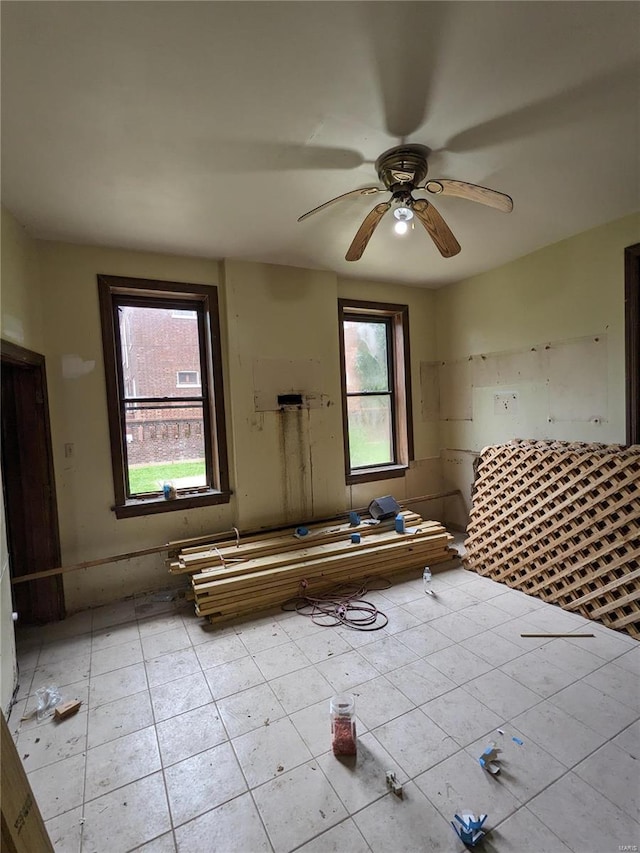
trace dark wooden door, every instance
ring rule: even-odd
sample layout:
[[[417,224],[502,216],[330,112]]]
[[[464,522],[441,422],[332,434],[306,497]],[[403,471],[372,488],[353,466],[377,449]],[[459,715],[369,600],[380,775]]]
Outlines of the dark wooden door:
[[[640,444],[640,243],[625,248],[625,346],[626,368],[626,444]]]
[[[47,398],[45,364],[43,356],[2,340],[1,347],[1,416],[3,493],[10,569],[13,578],[60,565],[60,547]],[[62,619],[65,614],[62,579],[58,576],[13,586],[13,604],[22,623],[39,623]]]

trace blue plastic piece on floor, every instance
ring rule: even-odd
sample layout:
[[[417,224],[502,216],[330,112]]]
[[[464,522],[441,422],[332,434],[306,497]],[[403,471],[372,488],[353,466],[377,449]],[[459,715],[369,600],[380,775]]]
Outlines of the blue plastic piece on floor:
[[[472,813],[463,813],[462,816],[455,814],[455,820],[460,824],[460,828],[451,820],[451,824],[461,841],[469,846],[475,846],[486,834],[482,831],[482,827],[487,818],[487,815],[481,815],[476,819]]]

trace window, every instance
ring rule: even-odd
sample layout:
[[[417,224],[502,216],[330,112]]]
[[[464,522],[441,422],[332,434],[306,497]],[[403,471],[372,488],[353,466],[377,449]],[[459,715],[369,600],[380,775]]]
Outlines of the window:
[[[177,371],[177,380],[176,387],[200,387],[199,375],[198,371]]]
[[[339,299],[341,366],[345,452],[347,484],[403,476],[413,455],[412,416],[411,411],[408,306]]]
[[[114,510],[118,518],[226,502],[229,498],[217,291],[216,287],[98,275],[115,500]],[[165,501],[163,487],[165,482],[170,482],[176,487],[177,499]]]

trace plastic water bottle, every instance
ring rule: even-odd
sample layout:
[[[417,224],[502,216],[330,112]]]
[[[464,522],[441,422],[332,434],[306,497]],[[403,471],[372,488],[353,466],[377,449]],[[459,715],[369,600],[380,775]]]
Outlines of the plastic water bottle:
[[[432,576],[430,568],[426,566],[423,571],[423,586],[425,594],[433,595],[433,590],[431,586]]]

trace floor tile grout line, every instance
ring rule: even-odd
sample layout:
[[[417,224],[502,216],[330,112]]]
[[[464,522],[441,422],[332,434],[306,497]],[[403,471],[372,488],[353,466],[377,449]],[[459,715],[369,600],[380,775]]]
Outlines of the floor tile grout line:
[[[517,802],[517,808],[511,812],[492,829],[496,828],[514,814],[518,812],[520,808],[528,807],[529,803],[538,796],[554,784],[564,778],[570,773],[575,772],[575,768],[581,763],[604,746],[604,744],[602,744],[582,758],[575,764],[569,767],[564,766],[564,772],[558,777],[543,787],[533,795],[521,801],[513,793],[512,795]],[[436,762],[425,770],[413,775],[407,774],[407,781],[405,784],[411,783],[416,784],[416,779],[423,774],[436,768],[441,764],[450,759],[461,752],[469,755],[465,747],[461,747],[458,751]],[[369,807],[369,806],[388,795],[386,792],[375,800],[350,814],[352,818],[361,811]],[[438,807],[418,785],[417,787],[428,800],[442,817],[447,821],[447,818]],[[538,819],[549,829],[551,829],[539,817]],[[517,728],[510,720],[509,722],[503,725],[512,725]],[[533,739],[529,739],[539,748],[541,748]],[[370,731],[375,737],[375,729]],[[470,762],[473,761],[470,755],[469,757]],[[511,794],[511,791],[507,788],[506,790]],[[586,784],[590,784],[584,780]],[[605,796],[603,793],[601,796]],[[633,725],[634,723],[629,724]]]
[[[85,809],[87,782],[87,769],[89,757],[89,715],[91,711],[91,693],[92,671],[93,661],[91,651],[93,644],[93,614],[91,621],[92,626],[89,663],[89,675],[87,689],[87,712],[84,769],[82,791],[81,814],[81,823],[79,841],[79,853],[81,853],[84,845],[85,813]]]
[[[140,637],[141,645],[143,653],[143,663],[151,712],[160,768],[163,784],[168,817],[174,845],[174,849],[177,850],[177,843],[171,805],[165,772],[157,726],[156,714],[152,699],[151,688],[148,672],[144,655],[144,648],[142,645],[142,637]],[[138,633],[140,633],[139,620],[137,621]]]
[[[550,832],[558,839],[558,842],[566,847],[569,847],[552,828],[547,825],[544,821],[528,808],[528,804],[532,798],[526,802],[528,803],[521,804],[518,809],[514,814],[517,814],[521,809],[525,809],[536,819]],[[515,815],[513,814],[498,823],[492,830],[498,829],[508,820]],[[567,774],[563,774],[559,779],[553,781],[559,781]]]
[[[273,853],[275,853],[275,847],[267,828],[257,803],[254,797],[243,767],[233,743],[233,738],[230,737],[228,729],[223,716],[220,712],[217,705],[217,700],[213,699],[216,704],[216,709],[219,713],[220,719],[226,734],[235,759],[247,789],[246,793],[250,795],[253,806],[262,826],[267,840],[271,847]]]
[[[552,700],[557,694],[570,687],[578,683],[579,682],[583,682],[589,685],[593,689],[598,691],[598,692],[606,697],[607,695],[599,688],[589,684],[585,679],[611,664],[613,664],[622,656],[627,654],[635,648],[633,645],[629,645],[629,647],[616,653],[616,654],[609,658],[603,658],[599,655],[593,652],[589,652],[601,661],[600,662],[599,665],[594,669],[577,678],[573,681],[566,685],[561,688],[548,696],[543,696],[540,701],[531,706],[527,709],[525,711],[538,707],[542,702],[549,701],[554,704]],[[587,781],[582,779],[582,777],[579,777],[577,773],[575,773],[576,768],[584,761],[586,760],[592,755],[600,749],[602,749],[607,743],[611,743],[618,735],[625,731],[633,725],[635,725],[633,721],[626,726],[618,732],[609,736],[607,740],[602,744],[601,744],[585,756],[581,758],[581,760],[577,762],[571,767],[566,769],[557,779],[545,786],[533,796],[529,797],[521,802],[518,799],[518,808],[526,808],[530,804],[532,800],[556,782],[561,780],[565,778],[570,772],[574,772],[577,777],[589,787],[597,793],[599,793],[604,797],[615,805],[618,805],[612,801],[607,795],[602,793],[599,791]],[[361,657],[369,664],[375,669],[378,670],[379,675],[373,677],[361,683],[362,685],[366,684],[375,679],[379,677],[388,680],[388,676],[397,671],[405,666],[410,665],[405,663],[400,666],[396,666],[389,670],[384,669],[384,670],[379,669],[379,667],[372,663],[361,651],[359,647],[353,647],[351,650],[358,652],[360,657]],[[502,671],[501,667],[506,665],[509,661],[496,665],[493,661],[486,661],[486,659],[483,659],[488,666],[490,667],[489,672],[494,672],[492,671],[498,670]],[[409,647],[401,640],[401,642],[405,647],[409,648],[411,652],[418,655],[416,662],[423,661],[428,661],[429,654],[425,655],[421,655],[414,650]],[[260,683],[266,683],[271,688],[271,682],[281,676],[274,676],[274,679],[268,679],[260,669],[264,681]],[[459,687],[466,689],[466,682],[462,684],[455,684],[450,690],[446,691],[442,694],[438,695],[445,695],[455,689]],[[480,630],[478,633],[482,633],[487,632],[493,630],[496,626],[487,627],[485,626],[479,626]],[[514,658],[510,659],[515,662],[528,653],[527,650],[522,649],[521,653]],[[511,622],[515,619],[526,618],[527,614],[520,616],[512,616],[510,613],[510,618],[503,623]],[[408,701],[412,702],[415,708],[417,708],[423,711],[427,717],[430,715],[426,712],[421,705],[417,705],[407,696]],[[293,642],[297,647],[297,641],[292,637],[288,633],[284,627],[283,629],[285,634],[287,634],[288,638],[287,642]],[[466,640],[462,640],[457,642],[451,641],[451,645],[448,647],[455,647],[457,646],[463,648],[462,643]],[[460,743],[453,738],[452,739],[459,747],[458,751],[453,754],[458,754],[458,752],[465,751],[467,747],[460,746]],[[145,675],[147,683],[147,693],[150,694],[150,689],[147,670],[145,665]],[[87,760],[86,751],[88,751],[88,739],[87,742],[87,748],[85,752],[85,778],[84,782],[86,787],[86,776]],[[203,675],[205,671],[201,664],[199,658],[195,655],[198,661],[199,671]],[[550,643],[543,643],[533,649],[529,650],[534,652],[534,650],[543,648]],[[255,657],[255,653],[251,652],[243,641],[243,645],[247,648],[248,653],[253,660]],[[530,687],[526,684],[522,684],[522,686],[528,689],[534,693],[538,693],[535,689]],[[345,820],[352,818],[358,811],[353,812],[353,814],[347,809],[348,816]],[[229,698],[232,696],[237,695],[244,691],[235,691],[228,696],[224,698]],[[190,646],[195,650],[195,645],[192,638],[190,634],[189,636],[190,642]],[[295,725],[291,719],[291,713],[286,713],[285,718],[289,719],[291,723],[295,726]],[[220,715],[222,723],[224,727],[227,732],[227,736],[230,742],[232,742],[232,739],[228,737],[228,732],[225,725],[221,715]],[[508,676],[506,677],[511,677],[519,683],[517,676],[514,676],[507,673],[503,673]],[[490,603],[490,600],[479,599],[477,603]],[[417,624],[422,625],[428,625],[431,623],[428,621],[421,621]],[[466,585],[464,584],[458,584],[460,585],[455,585],[451,587],[453,589],[463,587]],[[213,699],[213,703],[217,710],[220,714],[218,706],[217,700]],[[310,666],[312,666],[317,670],[315,671],[321,672],[317,668],[316,664],[314,662],[310,662]],[[155,729],[156,727],[156,740],[158,740],[157,724],[157,720],[154,724]],[[165,796],[167,796],[167,803],[168,801],[168,795],[166,787],[166,779],[165,781]],[[332,784],[331,784],[330,780],[327,780],[331,789],[335,791]],[[313,756],[311,760],[317,763],[317,757]],[[328,830],[323,830],[323,832],[317,834],[314,838],[317,837]],[[253,789],[251,789],[247,784],[247,790],[251,793]],[[375,729],[372,729],[371,732],[375,737]],[[476,697],[475,698],[484,705],[484,702]],[[396,717],[391,719],[397,719],[403,715],[401,714]],[[335,793],[339,800],[342,801],[336,791]],[[169,683],[178,679],[170,679],[170,681],[165,683]],[[572,643],[577,649],[578,643]],[[600,733],[592,729],[595,733],[601,736]],[[433,767],[435,767],[442,762],[437,762]],[[68,637],[60,638],[64,640],[70,639]],[[569,714],[573,719],[577,719],[573,715]],[[87,714],[87,726],[89,723],[89,719]],[[184,626],[184,620],[181,615],[182,623]],[[575,631],[581,630],[576,626]],[[305,652],[301,649],[300,650],[304,656]],[[257,806],[254,799],[253,801],[255,806],[257,809]],[[452,611],[452,613],[457,613],[461,611]],[[278,647],[277,645],[271,648],[277,649]],[[619,703],[626,707],[624,702]],[[422,703],[423,705],[428,704],[429,699],[426,703]],[[153,711],[154,717],[154,721],[155,721],[155,711]],[[553,832],[550,827],[546,827],[550,830],[549,831]],[[176,843],[175,840],[175,830],[174,833],[174,843]],[[161,769],[163,769],[162,760],[161,762]],[[173,819],[171,818],[172,827],[173,827]],[[493,710],[488,706],[484,706],[490,709],[488,710]],[[260,819],[262,820],[259,810],[258,811],[259,816],[260,814]],[[395,606],[395,602],[392,602],[392,605]],[[92,646],[93,644],[93,634],[92,636]],[[300,671],[298,670],[293,670],[292,672]],[[470,695],[474,695],[467,690]],[[313,839],[308,839],[305,843]],[[399,688],[396,688],[399,689],[401,693],[403,691]],[[507,819],[509,818],[504,818],[502,822]],[[236,637],[240,635],[236,633]],[[591,727],[587,725],[587,729]],[[166,653],[171,655],[171,652]],[[448,677],[444,674],[443,672],[444,677]],[[403,713],[410,713],[407,711]],[[533,744],[536,742],[532,740]],[[158,743],[158,750],[159,748],[159,741]],[[241,768],[240,768],[243,773],[244,777],[244,773]],[[542,820],[541,822],[546,826]],[[360,685],[356,685],[356,689],[357,687]],[[245,689],[251,689],[250,687]],[[171,817],[171,811],[169,816]],[[633,816],[629,816],[632,818],[633,820]],[[171,628],[167,630],[172,630]],[[161,631],[157,633],[162,633]],[[402,633],[401,631],[397,633]],[[299,640],[303,638],[298,638]],[[310,704],[315,704],[314,702]],[[309,707],[308,705],[304,707]],[[261,784],[266,784],[265,782]],[[255,787],[260,787],[259,785]],[[253,794],[251,798],[253,799]],[[317,662],[321,663],[322,661]],[[307,667],[302,668],[306,669]],[[380,724],[384,725],[385,723]],[[544,602],[541,603],[544,604]],[[91,675],[91,669],[90,672]],[[234,752],[235,755],[235,749]],[[245,780],[246,783],[246,777]],[[84,807],[84,801],[83,804]]]
[[[634,723],[630,723],[626,728],[629,728]],[[464,747],[460,747],[461,751],[462,750],[466,749]],[[567,772],[570,772],[568,771],[574,768],[569,768],[568,767]],[[612,740],[613,738],[614,737],[618,735],[614,735],[613,737],[608,740]],[[529,800],[528,800],[524,803],[529,802]],[[373,733],[376,730],[372,730]],[[315,757],[313,760],[317,760]],[[584,760],[586,759],[581,759],[581,761]],[[438,765],[433,765],[434,767]],[[598,749],[600,748],[602,747],[598,747]],[[625,729],[621,730],[624,731]],[[445,759],[444,759],[442,760],[447,760]],[[582,763],[580,762],[579,762],[577,763]],[[578,766],[576,765],[575,765],[573,766]],[[260,787],[258,786],[257,786],[255,787]],[[534,795],[537,796],[537,795],[538,794]],[[440,763],[439,761],[438,763]],[[430,767],[429,769],[431,769]],[[564,773],[563,775],[565,775]],[[561,776],[560,778],[562,778]],[[542,790],[544,790],[543,788]],[[539,791],[538,793],[540,793]]]
[[[575,764],[570,770],[569,772],[573,772],[582,782],[586,784],[598,794],[606,799],[624,813],[633,819],[636,823],[640,823],[639,819],[630,814],[624,809],[607,794],[595,788],[589,781],[585,779],[576,772],[576,768],[585,761],[612,742],[619,735],[615,735],[604,743],[595,750]],[[630,754],[625,750],[620,750],[628,755]],[[633,725],[639,720],[637,720],[629,725]]]
[[[320,833],[305,841],[293,848],[289,853],[295,853],[309,843],[321,837],[321,836],[334,830],[346,823],[351,822],[362,839],[368,851],[372,851],[372,849],[362,834],[359,828],[353,819],[351,814],[349,812],[348,816],[338,823],[328,829],[324,830]]]

